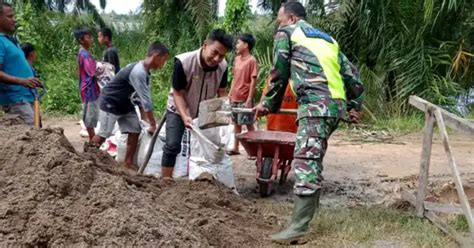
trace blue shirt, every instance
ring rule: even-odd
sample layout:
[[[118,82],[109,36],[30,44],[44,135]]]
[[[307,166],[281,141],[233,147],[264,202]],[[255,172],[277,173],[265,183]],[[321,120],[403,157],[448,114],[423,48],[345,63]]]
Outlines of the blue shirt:
[[[19,45],[13,39],[8,37],[4,34],[0,34],[0,65],[3,65],[3,72],[11,76],[22,78],[34,77],[34,74],[29,64],[26,59],[24,54]],[[0,82],[0,105],[3,105],[24,102],[34,102],[34,95],[28,88],[17,84],[4,83]]]

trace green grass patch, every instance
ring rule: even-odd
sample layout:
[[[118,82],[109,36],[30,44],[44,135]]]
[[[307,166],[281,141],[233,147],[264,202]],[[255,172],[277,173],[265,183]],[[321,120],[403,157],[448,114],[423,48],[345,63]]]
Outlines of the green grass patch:
[[[355,245],[366,245],[370,247],[376,247],[394,245],[399,245],[393,247],[456,247],[455,243],[441,232],[426,219],[421,219],[404,212],[394,210],[374,208],[364,209],[344,209],[322,209],[313,223],[313,234],[315,243],[334,244],[334,246],[338,246],[346,244]]]
[[[444,247],[457,247],[457,244],[433,225],[429,220],[416,217],[407,212],[392,209],[376,208],[357,208],[353,209],[343,208],[322,208],[316,215],[311,224],[311,232],[309,242],[302,247]],[[285,226],[285,219],[291,215],[292,209],[290,204],[283,205],[277,204],[273,201],[268,201],[263,204],[263,213],[270,213],[272,215],[281,216],[282,220],[278,222]]]
[[[414,132],[418,132],[422,130],[424,126],[425,119],[423,114],[413,114],[409,115],[390,118],[379,119],[369,124],[369,128],[371,125],[371,129],[378,130],[385,130],[397,132],[408,132],[406,131]]]

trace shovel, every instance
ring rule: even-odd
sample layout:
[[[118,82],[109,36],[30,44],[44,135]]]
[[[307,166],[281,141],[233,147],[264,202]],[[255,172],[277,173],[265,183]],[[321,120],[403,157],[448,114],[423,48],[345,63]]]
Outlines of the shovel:
[[[145,156],[144,162],[140,167],[138,172],[139,174],[143,174],[144,170],[145,170],[153,152],[156,141],[159,136],[159,133],[161,129],[166,121],[166,112],[165,112],[159,124],[150,141],[147,152]]]
[[[43,84],[38,88],[41,88],[42,89],[40,93],[38,90],[31,92],[34,94],[35,98],[33,107],[34,109],[34,124],[35,128],[42,128],[41,116],[40,111],[40,102],[42,97],[44,96],[47,91]]]

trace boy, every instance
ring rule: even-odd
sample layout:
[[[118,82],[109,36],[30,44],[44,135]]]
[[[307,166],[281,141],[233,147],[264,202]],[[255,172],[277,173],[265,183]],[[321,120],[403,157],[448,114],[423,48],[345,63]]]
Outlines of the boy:
[[[83,121],[87,131],[90,141],[95,135],[94,129],[97,125],[99,112],[98,107],[98,101],[100,90],[96,78],[96,63],[90,51],[93,41],[91,33],[87,28],[82,27],[75,30],[74,33],[76,39],[80,45],[78,56],[79,85],[83,107]]]
[[[34,47],[31,43],[25,43],[21,45],[21,48],[25,56],[25,57],[29,64],[33,72],[34,76],[34,77],[39,78],[36,70],[33,65],[37,57],[37,55],[36,51]]]
[[[105,62],[109,63],[113,65],[115,69],[115,74],[117,74],[120,70],[120,63],[117,49],[113,46],[112,41],[112,32],[110,28],[102,28],[98,33],[98,40],[99,44],[104,45],[108,48],[104,51],[103,58],[103,62]]]
[[[233,78],[232,87],[229,96],[232,108],[253,108],[253,99],[255,95],[256,81],[258,74],[258,65],[254,56],[252,56],[250,52],[255,44],[255,38],[250,34],[244,34],[239,37],[236,46],[236,55],[233,71]],[[242,129],[242,125],[246,125],[249,132],[254,130],[253,122],[254,120],[253,115],[245,114],[232,114],[232,120],[235,125],[235,135],[241,133]],[[235,139],[233,149],[229,151],[229,155],[236,155],[240,154],[239,149],[239,143],[237,139]]]
[[[97,145],[101,145],[107,138],[111,136],[114,128],[115,122],[118,122],[120,132],[128,134],[127,147],[124,162],[125,167],[131,169],[136,169],[133,160],[137,148],[139,135],[141,132],[141,126],[131,98],[134,93],[139,97],[141,106],[145,113],[143,118],[150,124],[149,133],[152,134],[156,131],[156,122],[154,118],[150,88],[149,89],[150,73],[151,70],[161,69],[167,60],[169,52],[167,48],[159,42],[154,42],[149,47],[147,57],[143,60],[129,65],[120,71],[102,90],[100,98],[100,127],[97,135],[93,137],[91,142]]]

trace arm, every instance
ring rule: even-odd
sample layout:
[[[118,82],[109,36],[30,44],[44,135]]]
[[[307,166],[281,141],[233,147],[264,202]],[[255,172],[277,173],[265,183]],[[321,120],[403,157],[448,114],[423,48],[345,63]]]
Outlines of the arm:
[[[228,95],[227,89],[228,79],[228,69],[226,69],[221,80],[218,91],[218,97],[224,97]]]
[[[270,83],[268,88],[268,92],[266,93],[262,103],[262,107],[267,108],[271,112],[276,112],[279,110],[290,76],[290,41],[288,35],[280,30],[275,36],[275,48],[274,55],[275,63],[271,72],[270,77]]]
[[[347,109],[349,113],[349,119],[351,122],[358,123],[361,117],[362,104],[365,96],[365,91],[362,83],[360,79],[358,70],[347,58],[344,54],[340,52],[339,55],[339,63],[341,67],[341,73],[344,83],[346,93],[347,105]]]
[[[186,127],[190,128],[192,125],[192,120],[187,103],[184,96],[186,92],[186,88],[188,83],[185,75],[183,67],[180,61],[176,58],[174,66],[172,80],[172,89],[173,87],[172,93],[175,105],[178,112]]]
[[[343,53],[339,53],[339,62],[341,66],[341,74],[344,82],[346,93],[347,103],[349,111],[353,109],[357,111],[362,111],[362,105],[365,95],[365,91],[357,69],[347,58]]]
[[[253,107],[252,106],[253,100],[255,96],[256,86],[256,81],[258,74],[258,66],[256,62],[256,60],[253,64],[252,62],[251,75],[251,81],[250,86],[249,95],[247,99],[245,104],[247,108]]]
[[[24,87],[35,88],[41,85],[40,81],[37,79],[33,77],[27,78],[21,78],[12,76],[4,72],[3,67],[4,62],[5,58],[5,49],[2,44],[1,46],[0,44],[0,82],[7,84],[16,84],[24,86]]]
[[[154,127],[156,126],[156,122],[153,115],[153,109],[150,91],[148,84],[148,76],[146,72],[134,69],[133,69],[129,77],[130,83],[136,92],[140,100],[146,119],[150,125],[150,126]]]
[[[88,54],[84,52],[81,52],[80,58],[80,65],[82,65],[87,76],[91,77],[95,77],[96,75],[96,65],[94,59]]]

